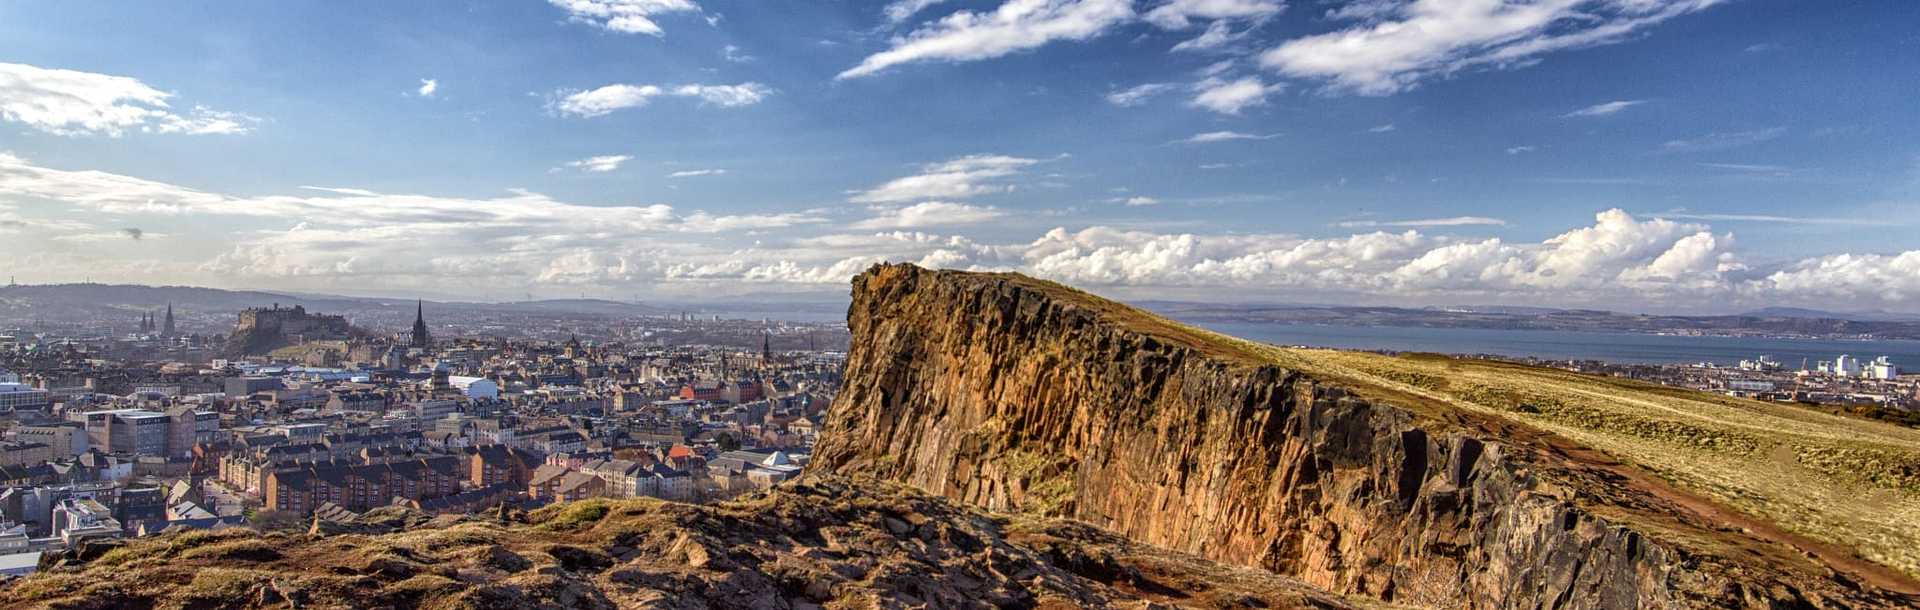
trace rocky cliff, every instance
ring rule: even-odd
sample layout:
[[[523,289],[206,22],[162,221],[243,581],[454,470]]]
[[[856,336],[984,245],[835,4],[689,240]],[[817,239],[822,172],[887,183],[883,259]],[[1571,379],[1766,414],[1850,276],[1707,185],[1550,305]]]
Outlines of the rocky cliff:
[[[1911,607],[1920,602],[1906,577],[1792,536],[1673,487],[1635,467],[1516,421],[1450,409],[1419,396],[1346,384],[1281,366],[1256,346],[1188,328],[1058,285],[1013,275],[931,271],[900,265],[875,267],[855,280],[849,321],[854,338],[843,390],[834,403],[813,468],[892,479],[988,509],[1071,517],[1140,542],[1288,575],[1327,589],[1416,605],[1452,608],[1782,608]]]

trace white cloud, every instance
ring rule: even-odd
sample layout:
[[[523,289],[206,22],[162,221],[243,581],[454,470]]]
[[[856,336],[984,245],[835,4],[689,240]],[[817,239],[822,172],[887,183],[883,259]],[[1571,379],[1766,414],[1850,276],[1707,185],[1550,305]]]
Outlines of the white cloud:
[[[1235,30],[1229,21],[1222,20],[1211,23],[1199,36],[1175,44],[1169,52],[1196,52],[1219,51],[1239,48],[1237,43],[1247,39],[1251,33],[1251,29]]]
[[[586,158],[565,163],[565,166],[587,172],[603,173],[615,170],[627,161],[632,159],[632,155],[604,155]]]
[[[653,18],[659,15],[673,13],[701,13],[701,8],[690,0],[547,0],[553,5],[567,11],[570,21],[587,24],[614,32],[644,34],[659,37],[665,33]]]
[[[1330,90],[1368,95],[1388,95],[1418,85],[1421,81],[1478,68],[1505,68],[1532,64],[1550,52],[1619,42],[1668,19],[1714,6],[1723,0],[1402,0],[1365,2],[1350,10],[1333,10],[1328,17],[1357,22],[1341,30],[1290,40],[1260,55],[1262,65],[1292,77],[1326,81]]]
[[[1251,20],[1263,20],[1279,14],[1286,7],[1282,0],[1169,0],[1144,14],[1145,21],[1165,29],[1184,29],[1191,26],[1193,20],[1212,20],[1218,23],[1222,20],[1240,19]]]
[[[1037,159],[997,155],[971,155],[925,166],[919,174],[898,178],[854,195],[849,200],[858,203],[900,203],[909,201],[935,199],[962,199],[983,195],[1011,191],[1014,187],[998,180],[1019,174],[1020,169],[1041,162]]]
[[[1090,39],[1134,18],[1131,0],[1008,0],[992,12],[959,11],[923,26],[904,36],[893,38],[887,50],[866,57],[861,63],[838,74],[836,79],[848,79],[874,75],[888,68],[904,64],[933,61],[963,62],[989,59],[1037,48],[1056,41],[1077,41]]]
[[[1562,116],[1566,118],[1576,118],[1610,116],[1628,108],[1646,103],[1646,100],[1618,100],[1597,104],[1572,111]]]
[[[0,152],[0,258],[40,273],[118,281],[170,282],[313,290],[501,290],[512,296],[547,285],[587,291],[676,290],[709,296],[719,290],[834,289],[876,261],[909,261],[946,268],[1014,270],[1105,291],[1164,294],[1177,289],[1217,295],[1275,294],[1403,301],[1725,309],[1765,304],[1910,308],[1920,304],[1920,252],[1832,253],[1764,267],[1742,259],[1734,236],[1692,222],[1606,210],[1588,223],[1536,242],[1424,233],[1412,226],[1499,227],[1497,219],[1475,217],[1374,221],[1374,232],[1318,237],[1265,233],[1166,233],[1101,226],[1046,231],[993,242],[923,230],[993,223],[995,233],[1018,229],[1006,210],[946,200],[878,204],[848,232],[831,224],[832,210],[723,214],[656,204],[582,204],[523,190],[479,198],[383,193],[363,188],[313,187],[285,194],[243,196],[211,192],[105,172],[50,169]],[[929,174],[1010,164],[979,155],[927,166]],[[1744,215],[1700,215],[1700,220],[1741,219]],[[165,249],[140,245],[164,237]],[[144,229],[167,226],[167,236]]]
[[[1803,296],[1831,303],[1861,303],[1910,304],[1920,301],[1920,249],[1893,255],[1869,254],[1834,254],[1801,261],[1767,276],[1758,282],[1756,288],[1762,294]]]
[[[438,80],[427,78],[425,79],[420,79],[420,84],[414,93],[420,97],[433,97],[437,92],[439,85]]]
[[[670,178],[680,178],[710,176],[726,175],[728,171],[724,169],[701,169],[697,170],[685,170],[672,172],[667,176]]]
[[[613,84],[587,91],[558,91],[559,99],[549,106],[560,114],[587,117],[602,116],[621,109],[641,107],[649,103],[651,99],[664,93],[659,86],[645,85]]]
[[[943,3],[948,0],[894,0],[883,8],[883,15],[889,24],[898,24],[904,22],[924,10]]]
[[[665,95],[698,98],[704,103],[729,108],[758,104],[773,93],[772,89],[756,82],[748,82],[735,85],[711,85],[691,84],[669,88],[653,85],[613,84],[590,90],[562,90],[555,93],[548,107],[562,116],[591,117],[603,116],[618,110],[644,107],[655,98]]]
[[[1179,141],[1181,143],[1210,143],[1240,140],[1264,140],[1279,137],[1280,133],[1261,135],[1228,130],[1199,133]]]
[[[756,82],[747,82],[735,85],[683,85],[672,90],[675,95],[700,98],[704,103],[730,108],[757,104],[773,93],[771,88]]]
[[[1451,217],[1426,219],[1389,221],[1361,220],[1335,223],[1334,226],[1344,228],[1405,227],[1442,227],[1465,226],[1506,226],[1508,222],[1495,218],[1472,216]]]
[[[1194,85],[1197,94],[1190,103],[1194,106],[1222,114],[1237,115],[1247,108],[1266,105],[1268,95],[1279,92],[1285,87],[1280,84],[1268,84],[1256,76],[1248,76],[1229,81],[1217,78],[1207,78]]]
[[[1369,128],[1368,133],[1385,133],[1394,131],[1398,128],[1394,123],[1389,123]]]
[[[1527,145],[1508,147],[1505,151],[1507,155],[1516,155],[1526,153],[1534,152],[1538,150],[1537,146]]]
[[[1104,97],[1108,102],[1116,106],[1129,107],[1142,105],[1151,98],[1168,91],[1175,89],[1179,86],[1171,83],[1146,83],[1122,90],[1109,93]]]
[[[1660,151],[1668,153],[1690,153],[1719,151],[1742,147],[1765,142],[1779,138],[1787,132],[1786,127],[1773,127],[1763,129],[1734,132],[1716,132],[1693,138],[1671,140],[1662,144]]]
[[[735,45],[729,44],[723,47],[722,52],[722,58],[728,62],[737,63],[750,63],[757,59],[753,56],[746,53],[739,47]]]
[[[1158,205],[1161,201],[1156,198],[1148,196],[1132,196],[1120,201],[1125,205],[1131,207],[1137,207]]]
[[[875,207],[876,216],[849,225],[855,229],[907,229],[978,224],[1004,217],[1005,213],[993,207],[951,202],[930,201],[902,207]]]
[[[48,69],[24,64],[0,63],[0,120],[22,124],[43,132],[65,136],[101,135],[119,137],[130,131],[200,135],[211,134],[245,134],[261,119],[240,113],[213,110],[202,106],[194,106],[186,115],[176,113],[168,101],[174,94],[156,89],[134,78],[60,69]]]

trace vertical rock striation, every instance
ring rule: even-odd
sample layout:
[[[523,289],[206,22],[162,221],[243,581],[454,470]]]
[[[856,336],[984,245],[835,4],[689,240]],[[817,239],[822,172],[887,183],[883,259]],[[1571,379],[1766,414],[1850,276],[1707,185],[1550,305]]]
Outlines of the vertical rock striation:
[[[1252,348],[1059,286],[1014,275],[932,271],[896,264],[876,267],[855,280],[849,321],[854,338],[843,391],[836,398],[814,459],[816,469],[896,480],[993,510],[1033,512],[1072,517],[1145,543],[1286,574],[1327,589],[1415,605],[1474,608],[1906,607],[1916,598],[1863,583],[1760,533],[1714,522],[1719,514],[1633,470],[1538,431],[1389,400],[1364,400],[1348,389],[1273,365]]]

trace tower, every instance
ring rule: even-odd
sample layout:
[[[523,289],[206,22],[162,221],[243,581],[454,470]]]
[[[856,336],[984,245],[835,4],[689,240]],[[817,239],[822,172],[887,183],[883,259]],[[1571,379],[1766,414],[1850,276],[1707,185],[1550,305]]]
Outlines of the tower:
[[[763,331],[763,343],[761,353],[761,367],[766,368],[771,367],[772,363],[772,359],[770,347],[770,332]]]
[[[424,319],[424,300],[417,302],[416,319],[413,324],[411,334],[411,347],[424,349],[430,347],[431,337]]]
[[[162,332],[162,337],[172,337],[176,335],[176,328],[173,305],[169,302],[165,315]]]

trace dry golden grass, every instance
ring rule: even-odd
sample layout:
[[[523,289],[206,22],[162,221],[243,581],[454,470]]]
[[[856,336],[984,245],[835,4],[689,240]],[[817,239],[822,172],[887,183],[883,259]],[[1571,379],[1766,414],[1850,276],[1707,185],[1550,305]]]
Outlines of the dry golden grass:
[[[1325,378],[1427,399],[1436,404],[1503,418],[1554,433],[1649,470],[1681,488],[1774,523],[1793,533],[1856,550],[1862,557],[1920,577],[1920,430],[1782,405],[1503,362],[1422,355],[1389,356],[1362,352],[1262,348],[1276,363]]]

